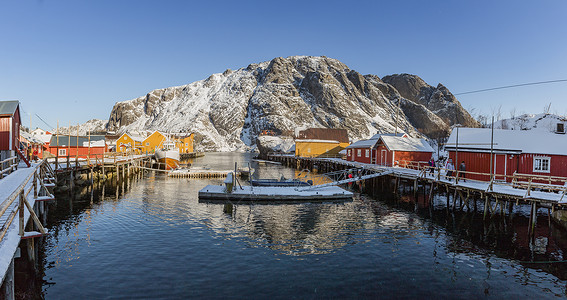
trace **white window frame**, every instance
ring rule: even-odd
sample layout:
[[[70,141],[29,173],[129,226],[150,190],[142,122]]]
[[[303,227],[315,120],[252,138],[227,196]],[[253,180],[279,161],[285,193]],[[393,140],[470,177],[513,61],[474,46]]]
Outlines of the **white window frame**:
[[[357,157],[361,157],[362,156],[361,153],[361,149],[357,149]]]
[[[68,150],[64,148],[62,149],[58,149],[58,156],[67,156],[67,151],[65,150]]]
[[[534,156],[533,159],[533,172],[542,173],[550,173],[551,157],[545,156]]]
[[[365,157],[368,158],[369,156],[369,151],[370,153],[369,149],[366,149],[365,152]]]

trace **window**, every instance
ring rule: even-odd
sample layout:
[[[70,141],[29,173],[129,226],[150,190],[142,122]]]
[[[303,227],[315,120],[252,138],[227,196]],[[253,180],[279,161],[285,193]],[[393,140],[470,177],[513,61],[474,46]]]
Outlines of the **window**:
[[[311,153],[311,149],[309,148],[307,148],[307,152],[310,153]]]
[[[565,131],[564,124],[562,123],[557,123],[556,132],[557,133],[565,133]]]
[[[347,155],[350,156],[351,154],[351,150],[350,149],[347,151]]]
[[[536,172],[542,172],[549,173],[550,171],[550,157],[534,157],[533,164],[533,171]]]
[[[366,149],[365,152],[365,157],[368,158],[369,156],[369,149]]]
[[[188,143],[185,143],[185,147],[188,147]]]
[[[146,146],[150,146],[150,143],[148,142],[146,142]]]
[[[64,156],[68,155],[66,153],[66,149],[58,149],[58,156]]]
[[[361,157],[361,149],[357,149],[357,156],[360,157]]]

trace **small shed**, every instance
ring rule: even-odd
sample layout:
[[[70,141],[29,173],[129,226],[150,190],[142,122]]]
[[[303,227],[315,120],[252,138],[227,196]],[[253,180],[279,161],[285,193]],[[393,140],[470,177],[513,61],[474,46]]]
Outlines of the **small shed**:
[[[516,173],[535,175],[567,177],[567,137],[563,134],[552,133],[546,130],[510,130],[494,129],[492,148],[492,171],[496,179],[510,181],[510,176]],[[464,160],[467,171],[481,173],[490,174],[491,140],[492,130],[488,128],[459,128],[457,140],[457,130],[453,130],[448,140],[446,149],[449,153],[449,157],[458,165]],[[466,174],[469,178],[488,181],[490,176],[477,174]]]
[[[376,156],[375,160],[378,164],[386,166],[404,166],[411,162],[419,162],[424,164],[431,159],[434,150],[425,139],[395,136],[381,136],[376,147]]]
[[[21,119],[20,116],[19,101],[0,101],[0,151],[2,154],[2,158],[15,155],[14,151],[19,148],[20,130]]]

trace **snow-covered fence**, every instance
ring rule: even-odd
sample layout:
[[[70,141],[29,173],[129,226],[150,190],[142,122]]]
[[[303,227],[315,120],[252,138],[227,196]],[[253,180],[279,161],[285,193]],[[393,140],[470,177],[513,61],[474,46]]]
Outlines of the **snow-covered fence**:
[[[17,169],[18,161],[17,156],[14,156],[1,161],[0,162],[0,179],[6,176],[12,172]]]

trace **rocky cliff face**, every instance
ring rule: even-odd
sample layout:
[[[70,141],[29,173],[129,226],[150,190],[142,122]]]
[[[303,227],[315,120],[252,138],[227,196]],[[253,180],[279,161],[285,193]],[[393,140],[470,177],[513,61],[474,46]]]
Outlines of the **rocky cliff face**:
[[[480,125],[461,105],[455,97],[446,87],[439,83],[436,88],[427,84],[419,77],[415,75],[405,74],[394,74],[382,78],[383,81],[391,85],[399,92],[401,96],[415,103],[422,105],[444,120],[450,125],[460,124],[466,127],[479,127]]]
[[[350,138],[354,140],[368,137],[378,132],[393,132],[396,125],[411,136],[426,135],[432,132],[447,132],[449,128],[444,119],[451,124],[476,125],[474,121],[447,89],[441,85],[436,88],[431,87],[416,76],[407,75],[416,82],[404,84],[401,75],[386,76],[390,80],[382,80],[376,75],[362,75],[337,60],[325,57],[296,56],[285,58],[276,58],[268,62],[253,64],[235,71],[227,70],[223,73],[215,74],[206,79],[183,86],[155,90],[144,96],[132,100],[116,103],[111,113],[107,128],[121,133],[130,130],[160,130],[170,132],[196,132],[196,149],[221,151],[248,150],[254,148],[259,134],[264,130],[272,130],[281,135],[293,135],[294,130],[315,127],[343,128],[348,130]],[[459,113],[455,119],[451,117],[455,111]]]

